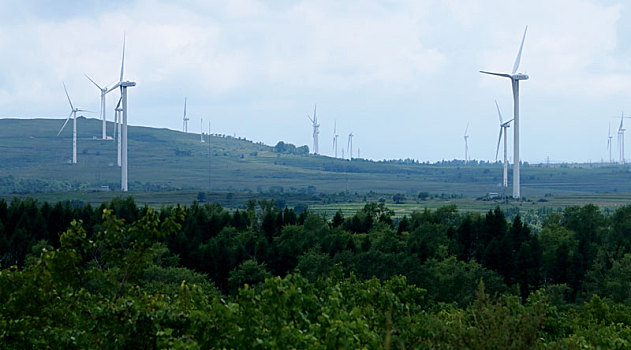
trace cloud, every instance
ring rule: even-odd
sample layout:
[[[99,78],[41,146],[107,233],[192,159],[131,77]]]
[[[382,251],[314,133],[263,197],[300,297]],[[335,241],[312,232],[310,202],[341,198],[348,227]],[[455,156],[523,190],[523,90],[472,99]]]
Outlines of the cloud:
[[[422,157],[433,160],[462,157],[462,133],[467,121],[471,120],[470,152],[474,157],[493,158],[497,133],[493,99],[497,98],[504,111],[510,111],[510,90],[508,82],[478,74],[478,69],[511,70],[524,26],[529,25],[521,68],[532,77],[522,88],[524,123],[524,156],[543,159],[550,150],[529,136],[538,126],[537,136],[564,139],[566,144],[573,142],[568,136],[557,136],[552,130],[563,127],[574,135],[600,128],[592,115],[614,103],[611,114],[623,109],[631,83],[631,64],[623,45],[629,34],[620,29],[625,21],[625,5],[593,0],[524,1],[510,0],[432,0],[284,1],[240,0],[228,1],[184,0],[177,3],[159,0],[114,1],[61,2],[41,1],[29,2],[0,2],[0,106],[3,115],[66,117],[68,108],[60,82],[66,81],[74,103],[98,111],[98,91],[82,76],[85,72],[104,85],[118,79],[123,31],[127,36],[126,78],[138,82],[130,102],[135,109],[134,122],[154,126],[180,127],[182,98],[188,96],[191,113],[211,116],[215,130],[273,143],[281,139],[300,144],[311,144],[310,131],[304,117],[316,102],[322,113],[321,140],[330,139],[333,119],[337,120],[339,132],[347,134],[353,127],[363,154],[375,158]],[[560,150],[556,159],[596,158],[597,151],[586,149]],[[108,104],[114,104],[117,97],[108,95]]]

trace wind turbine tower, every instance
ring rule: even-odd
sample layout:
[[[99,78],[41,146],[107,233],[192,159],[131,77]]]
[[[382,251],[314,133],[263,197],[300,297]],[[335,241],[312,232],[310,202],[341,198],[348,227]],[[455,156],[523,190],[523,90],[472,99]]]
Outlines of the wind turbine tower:
[[[336,131],[336,122],[334,122],[334,131],[333,142],[333,146],[334,154],[335,158],[337,158],[338,152],[338,138],[339,136]]]
[[[518,53],[511,74],[503,73],[498,73],[486,71],[479,71],[482,73],[508,78],[511,80],[514,105],[514,134],[513,181],[513,198],[518,199],[520,198],[520,169],[519,136],[520,129],[519,118],[519,81],[529,79],[528,75],[520,73],[517,73],[519,66],[524,42],[527,30],[527,26],[526,26]]]
[[[121,73],[119,82],[113,88],[119,87],[121,95],[120,102],[122,109],[121,151],[121,191],[128,192],[128,139],[127,122],[128,118],[127,97],[127,88],[136,86],[136,83],[132,81],[123,81],[124,53],[125,46],[123,44],[123,55],[121,67]]]
[[[73,120],[73,143],[72,160],[72,164],[77,164],[77,118],[76,113],[80,111],[88,111],[80,109],[74,107],[72,103],[66,88],[65,83],[63,83],[64,89],[66,95],[71,108],[71,111],[58,133],[57,135],[58,137],[67,124],[71,116]]]
[[[88,80],[89,80],[100,90],[101,94],[101,105],[100,116],[102,120],[102,139],[105,140],[107,139],[106,130],[106,123],[107,125],[106,116],[106,95],[112,91],[117,87],[116,85],[108,89],[107,86],[100,86],[92,79],[86,74],[84,74]],[[123,63],[124,65],[125,38],[124,35],[123,46]],[[123,65],[121,67],[121,77],[123,73]]]
[[[503,135],[504,141],[503,148],[504,146],[503,163],[503,177],[502,188],[505,189],[508,187],[508,161],[507,157],[508,153],[507,150],[507,146],[508,128],[510,127],[510,123],[513,119],[504,122],[499,107],[496,100],[495,102],[500,122],[500,128],[498,141],[497,146],[495,159],[497,160],[500,144]]]
[[[317,119],[316,111],[317,105],[314,105],[314,111],[313,118],[312,118],[307,115],[308,119],[312,122],[313,132],[313,154],[317,155],[318,154],[319,154],[318,146],[319,142],[318,143],[319,128],[320,124],[318,124]]]
[[[206,142],[205,141],[203,137],[204,134],[203,129],[203,118],[201,118],[200,129],[200,142],[202,143]]]
[[[624,153],[624,132],[627,131],[623,128],[623,124],[624,116],[622,112],[621,117],[621,119],[620,124],[618,130],[618,138],[619,150],[620,164],[625,164]]]
[[[121,153],[122,143],[121,145],[122,131],[121,122],[123,109],[121,107],[122,99],[122,95],[117,104],[115,111],[115,136],[117,144],[117,166],[121,168]]]
[[[187,98],[185,97],[184,109],[183,118],[183,132],[186,133],[188,132],[188,122],[189,118],[187,116],[187,112],[186,108],[187,102]]]
[[[121,190],[125,192],[128,191],[128,141],[127,122],[128,118],[127,101],[127,88],[130,87],[136,86],[135,82],[128,81],[120,82],[122,101],[122,113],[123,117],[122,140],[122,177]]]
[[[608,134],[607,144],[607,148],[609,155],[609,163],[613,163],[612,154],[612,140],[613,136],[611,134],[611,126],[609,123]]]
[[[92,79],[85,73],[86,78],[92,82],[101,92],[101,97],[100,116],[102,120],[102,139],[105,140],[107,139],[106,130],[106,123],[107,125],[106,116],[106,95],[110,92],[114,90],[116,86],[108,89],[106,86],[102,87],[100,86]]]
[[[354,136],[352,132],[348,134],[348,141],[347,148],[349,156],[349,160],[353,160],[352,159],[353,152],[352,154],[353,138]]]
[[[464,161],[465,165],[466,165],[469,159],[468,156],[468,141],[469,135],[467,134],[469,125],[469,123],[468,121],[464,134],[465,152],[465,156]]]

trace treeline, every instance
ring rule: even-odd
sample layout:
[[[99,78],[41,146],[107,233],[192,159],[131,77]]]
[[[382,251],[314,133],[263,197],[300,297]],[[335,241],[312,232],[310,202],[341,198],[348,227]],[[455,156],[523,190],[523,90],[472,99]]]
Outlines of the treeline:
[[[416,212],[394,224],[392,211],[383,204],[370,203],[350,218],[339,213],[329,220],[311,213],[277,208],[272,201],[251,201],[241,209],[232,212],[216,204],[164,207],[157,211],[135,204],[132,198],[119,199],[94,207],[63,202],[52,205],[29,200],[0,201],[0,343],[5,348],[58,347],[91,348],[391,348],[590,348],[624,348],[631,344],[631,206],[622,207],[607,217],[595,206],[573,207],[547,217],[540,232],[533,232],[518,216],[510,223],[499,208],[484,214],[459,213],[455,206]]]
[[[460,214],[455,206],[446,206],[434,211],[426,210],[403,217],[395,227],[393,220],[394,212],[381,203],[370,203],[351,217],[344,218],[339,211],[330,221],[307,211],[298,215],[290,208],[280,209],[271,201],[251,201],[242,209],[231,211],[219,205],[194,203],[187,207],[164,207],[158,212],[163,219],[177,209],[183,210],[184,216],[181,229],[162,240],[176,264],[206,274],[224,292],[236,291],[243,281],[230,281],[230,277],[245,269],[257,269],[257,276],[283,276],[297,269],[304,276],[313,281],[339,266],[346,275],[352,273],[363,279],[374,277],[384,280],[400,275],[406,275],[409,282],[429,289],[433,298],[447,302],[469,303],[479,280],[483,280],[488,291],[495,293],[517,290],[524,300],[533,290],[554,285],[563,290],[568,301],[582,300],[596,293],[623,302],[631,296],[622,285],[617,291],[614,283],[607,280],[626,267],[620,265],[631,251],[631,206],[623,207],[606,217],[596,206],[571,207],[562,212],[549,214],[544,221],[540,232],[534,233],[517,215],[512,222],[508,222],[499,207],[483,215],[472,213]],[[80,220],[89,238],[102,229],[104,209],[111,209],[117,217],[133,224],[147,212],[148,206],[139,206],[129,197],[116,199],[96,207],[71,202],[39,203],[33,199],[6,201],[0,199],[0,263],[5,267],[13,265],[20,267],[34,247],[44,242],[57,249],[60,235],[75,220]],[[439,271],[451,271],[446,276]]]

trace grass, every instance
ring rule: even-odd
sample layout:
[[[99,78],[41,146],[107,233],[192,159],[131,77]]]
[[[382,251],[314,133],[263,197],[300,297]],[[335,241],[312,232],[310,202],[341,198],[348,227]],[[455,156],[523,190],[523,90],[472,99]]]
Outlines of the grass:
[[[370,193],[403,193],[413,199],[421,191],[437,195],[456,195],[464,197],[459,205],[463,207],[482,208],[474,199],[498,190],[502,170],[499,164],[460,166],[449,164],[409,164],[376,162],[358,159],[350,161],[323,156],[277,154],[272,147],[230,137],[212,136],[209,143],[199,143],[199,135],[163,129],[130,126],[129,131],[129,187],[141,202],[156,203],[191,202],[199,191],[218,193],[217,198],[233,193],[232,200],[222,199],[222,202],[233,203],[236,193],[244,193],[245,197],[257,197],[260,192],[281,192],[295,195],[308,203],[310,195],[323,193],[328,195],[344,193],[360,197]],[[116,146],[114,142],[99,140],[101,121],[94,119],[78,118],[78,164],[68,164],[72,150],[71,128],[67,127],[59,137],[55,136],[64,121],[49,119],[0,119],[0,193],[52,192],[37,195],[43,198],[78,198],[90,202],[111,198],[122,193],[92,192],[104,185],[117,190],[120,186],[120,170],[116,165]],[[537,205],[565,205],[579,198],[586,200],[605,198],[603,203],[616,203],[617,193],[631,193],[628,167],[583,164],[554,166],[532,165],[522,166],[522,195],[527,198],[544,198],[550,202],[537,202]],[[112,131],[112,124],[108,122],[108,130]],[[389,199],[392,195],[382,195]]]
[[[436,209],[448,205],[456,205],[461,212],[473,212],[484,213],[499,206],[503,210],[511,209],[523,213],[534,210],[547,209],[553,211],[572,206],[583,206],[587,204],[593,204],[605,210],[614,210],[620,207],[631,203],[631,194],[594,194],[590,195],[575,195],[553,196],[523,201],[512,201],[504,202],[500,200],[478,200],[470,198],[435,199],[423,201],[409,201],[398,204],[390,202],[386,202],[388,208],[394,210],[396,218],[411,214],[414,211],[421,211],[425,209]],[[352,215],[366,204],[361,202],[351,203],[315,204],[309,206],[309,210],[331,217],[338,209],[346,216]]]

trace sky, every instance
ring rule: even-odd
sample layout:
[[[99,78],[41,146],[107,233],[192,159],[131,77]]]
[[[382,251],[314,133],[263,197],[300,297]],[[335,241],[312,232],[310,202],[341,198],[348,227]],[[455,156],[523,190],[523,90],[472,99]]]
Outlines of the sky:
[[[524,29],[528,27],[519,71],[531,77],[521,83],[521,160],[531,162],[598,162],[608,160],[607,139],[610,124],[615,159],[618,153],[617,130],[622,112],[631,113],[631,3],[619,0],[413,0],[295,1],[132,0],[128,1],[0,0],[0,118],[65,118],[70,111],[62,86],[64,81],[76,107],[99,111],[100,93],[83,75],[88,74],[98,83],[111,86],[120,73],[122,42],[126,36],[125,78],[138,84],[129,90],[129,124],[181,130],[184,98],[188,99],[189,132],[200,133],[201,117],[205,133],[210,120],[211,133],[234,135],[270,145],[282,141],[314,148],[309,118],[316,104],[320,130],[320,154],[332,155],[333,128],[337,126],[339,150],[347,147],[348,133],[353,132],[353,150],[372,160],[409,158],[430,162],[464,158],[464,133],[468,122],[469,158],[494,162],[499,128],[494,99],[498,102],[505,118],[512,118],[511,80],[479,74],[479,70],[511,72]],[[117,90],[107,96],[108,120],[112,120],[114,107],[119,97]]]

